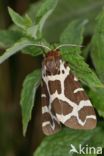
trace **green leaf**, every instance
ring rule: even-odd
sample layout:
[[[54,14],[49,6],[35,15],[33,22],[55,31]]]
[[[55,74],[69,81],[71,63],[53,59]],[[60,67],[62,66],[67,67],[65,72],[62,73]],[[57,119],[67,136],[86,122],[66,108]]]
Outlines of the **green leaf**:
[[[89,68],[88,64],[86,64],[83,58],[82,56],[81,58],[81,56],[77,54],[73,54],[70,52],[68,53],[62,53],[63,59],[69,62],[69,64],[74,72],[75,72],[76,76],[83,82],[88,86],[93,89],[97,87],[104,87],[104,86],[97,77],[95,73]]]
[[[70,0],[60,0],[57,7],[56,8],[54,12],[49,18],[46,23],[44,29],[44,34],[46,37],[46,39],[52,43],[55,42],[59,42],[59,37],[61,33],[68,24],[72,21],[76,19],[80,19],[85,20],[83,19],[88,19],[88,21],[90,21],[87,26],[87,28],[85,32],[87,35],[92,34],[93,34],[94,30],[95,23],[94,20],[97,15],[101,10],[103,5],[104,5],[104,1],[102,0],[98,1],[100,0],[76,0],[78,1]]]
[[[23,17],[21,16],[12,9],[9,7],[8,6],[8,10],[12,20],[17,26],[25,30],[29,27],[32,26],[32,22],[28,15],[26,15]]]
[[[98,112],[100,116],[104,117],[104,89],[98,88],[100,89],[98,89],[95,91],[90,90],[88,93],[89,96],[93,104],[97,110],[97,112]]]
[[[23,38],[17,42],[10,48],[9,47],[1,57],[0,55],[0,65],[2,63],[11,56],[18,52],[24,48],[25,48],[32,45],[36,46],[40,45],[38,44],[38,40],[37,42],[33,40],[30,40],[26,38]],[[31,55],[33,55],[33,53],[31,53],[31,51],[26,52]],[[34,50],[34,54],[35,56],[35,52],[36,52],[36,56],[37,54],[38,56],[37,51],[35,51]]]
[[[45,138],[34,154],[34,156],[69,156],[76,156],[76,154],[74,153],[70,153],[71,145],[71,144],[75,146],[78,151],[80,143],[84,148],[87,144],[90,147],[104,147],[104,142],[102,138],[104,137],[104,130],[98,127],[99,128],[97,128],[93,130],[86,131],[78,130],[73,130],[68,128],[66,129],[61,130],[60,132],[56,134]]]
[[[86,48],[85,46],[83,50],[82,48],[82,54],[81,52],[82,55],[85,59],[86,61],[89,55],[91,46],[91,41],[87,46],[86,44]]]
[[[26,48],[22,49],[22,53],[31,55],[32,56],[37,56],[43,54],[42,49],[38,47],[36,47],[33,45],[34,46],[30,46]]]
[[[21,95],[21,101],[20,101],[22,112],[22,118],[23,130],[23,134],[25,135],[27,128],[29,122],[31,118],[32,111],[34,104],[36,91],[39,85],[40,85],[41,75],[41,71],[39,70],[35,70],[26,77],[23,84],[23,87]]]
[[[79,45],[81,46],[83,41],[83,37],[84,27],[87,22],[87,20],[81,21],[83,20],[74,20],[76,21],[72,21],[67,27],[61,35],[60,40],[61,44],[70,44]],[[73,47],[69,46],[71,47],[67,47],[62,48],[64,52],[67,52],[69,49],[70,48],[70,51],[76,53],[80,53],[81,51],[80,52],[80,47],[76,46],[77,47]]]
[[[36,15],[36,19],[37,29],[37,33],[40,33],[41,35],[43,27],[48,17],[51,15],[55,8],[59,0],[54,0],[56,1],[52,0],[44,0],[39,9]]]
[[[37,1],[37,3],[35,2],[30,4],[27,10],[26,11],[26,12],[32,20],[33,22],[35,19],[36,13],[38,12],[39,8],[41,5],[43,1]]]
[[[25,54],[29,54],[33,56],[35,56],[43,54],[43,52],[41,48],[38,47],[40,46],[38,46],[32,45],[34,46],[30,46],[23,49],[22,52]],[[45,39],[41,38],[41,40],[37,40],[37,44],[36,41],[32,41],[35,42],[32,44],[36,43],[36,45],[42,45],[48,47],[50,47],[50,45]],[[50,50],[45,49],[45,53],[46,52]]]
[[[23,36],[21,32],[17,31],[7,30],[0,30],[0,47],[2,48],[6,48],[11,46],[16,42]]]
[[[99,16],[97,18],[97,23],[95,33],[92,39],[91,46],[91,55],[94,66],[99,77],[102,81],[103,83],[104,81],[104,9]]]
[[[33,23],[31,19],[28,14],[25,14],[25,16],[23,16],[24,20],[24,24],[28,27],[32,26]]]

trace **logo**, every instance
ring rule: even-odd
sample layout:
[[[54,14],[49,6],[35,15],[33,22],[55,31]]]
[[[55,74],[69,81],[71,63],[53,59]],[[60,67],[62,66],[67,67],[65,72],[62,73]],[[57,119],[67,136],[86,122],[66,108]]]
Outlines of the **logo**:
[[[79,146],[77,148],[72,144],[71,143],[69,153],[73,153],[82,154],[102,154],[102,147],[93,147],[86,145],[82,146],[80,143]]]

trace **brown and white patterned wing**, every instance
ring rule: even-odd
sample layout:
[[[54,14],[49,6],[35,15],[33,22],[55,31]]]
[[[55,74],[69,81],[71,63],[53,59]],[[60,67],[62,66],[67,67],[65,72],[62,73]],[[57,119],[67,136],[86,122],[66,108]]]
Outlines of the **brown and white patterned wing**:
[[[57,51],[50,51],[45,57],[43,61],[42,72],[42,112],[43,120],[42,124],[43,132],[47,135],[53,134],[53,133],[57,132],[60,128],[60,122],[67,126],[68,127],[76,129],[91,129],[96,127],[96,116],[94,110],[90,101],[84,90],[77,79],[70,70],[70,68],[67,63],[66,63],[61,59],[59,51],[55,50]]]
[[[42,129],[45,135],[50,135],[55,133],[60,130],[61,126],[60,127],[60,122],[58,120],[54,111],[55,110],[51,110],[50,99],[49,90],[47,89],[46,82],[45,83],[43,79],[42,82],[41,87],[42,91],[41,95],[42,107]]]
[[[90,101],[84,90],[81,86],[78,80],[70,70],[69,66],[64,62],[62,60],[60,67],[60,75],[55,77],[58,82],[60,82],[60,87],[61,93],[55,92],[51,98],[54,99],[52,105],[52,106],[56,113],[58,120],[68,127],[76,129],[92,129],[96,127],[96,116],[94,110]],[[53,98],[56,97],[58,98]]]

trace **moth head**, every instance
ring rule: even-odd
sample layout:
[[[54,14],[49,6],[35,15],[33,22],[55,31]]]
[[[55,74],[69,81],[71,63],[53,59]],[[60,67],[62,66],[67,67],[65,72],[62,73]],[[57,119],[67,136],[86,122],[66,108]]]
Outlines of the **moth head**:
[[[59,50],[54,50],[50,51],[45,55],[43,63],[43,66],[45,66],[46,70],[47,73],[45,74],[52,75],[60,73],[59,72],[60,66],[60,62],[61,56]]]

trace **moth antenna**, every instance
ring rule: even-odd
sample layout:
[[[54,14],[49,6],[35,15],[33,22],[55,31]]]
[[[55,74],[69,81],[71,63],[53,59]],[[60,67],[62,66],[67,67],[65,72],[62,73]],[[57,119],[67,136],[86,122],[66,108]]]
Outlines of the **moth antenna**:
[[[80,47],[84,47],[84,46],[73,44],[63,44],[59,45],[58,48],[57,46],[55,50],[56,50],[62,47],[69,46],[76,47],[76,46]]]
[[[48,47],[44,45],[40,44],[32,44],[30,45],[35,45],[35,46],[44,48],[50,50],[48,51],[52,50]]]

